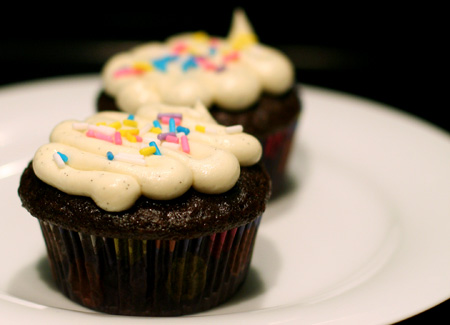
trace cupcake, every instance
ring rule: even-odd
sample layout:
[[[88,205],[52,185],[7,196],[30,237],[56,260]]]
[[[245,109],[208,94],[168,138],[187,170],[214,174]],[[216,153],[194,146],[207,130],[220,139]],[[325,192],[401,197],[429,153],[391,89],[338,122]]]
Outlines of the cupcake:
[[[203,32],[182,33],[169,38],[164,42],[152,42],[112,56],[106,63],[102,71],[102,89],[97,99],[97,110],[121,110],[132,114],[143,105],[156,102],[191,106],[200,99],[208,108],[215,119],[222,125],[243,125],[246,132],[258,138],[263,146],[264,155],[262,159],[272,179],[274,197],[284,189],[285,172],[301,108],[298,92],[295,83],[295,68],[286,55],[274,48],[269,47],[260,43],[244,12],[238,8],[234,13],[229,35],[225,38],[211,36]]]
[[[202,104],[197,103],[194,108],[161,104],[143,106],[134,114],[122,112],[100,112],[84,121],[64,121],[53,129],[49,143],[39,148],[21,178],[18,192],[23,205],[39,222],[47,248],[48,258],[56,284],[63,294],[75,302],[94,310],[111,314],[145,316],[176,316],[199,312],[215,307],[232,297],[242,284],[248,272],[257,231],[271,191],[270,179],[264,167],[258,162],[262,154],[261,145],[256,138],[244,132],[240,125],[226,127],[218,124]]]

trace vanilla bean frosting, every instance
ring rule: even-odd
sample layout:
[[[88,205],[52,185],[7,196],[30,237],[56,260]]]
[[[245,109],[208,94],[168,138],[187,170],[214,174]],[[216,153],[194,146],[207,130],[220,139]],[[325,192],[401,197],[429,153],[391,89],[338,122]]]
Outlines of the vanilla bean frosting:
[[[135,115],[122,112],[101,112],[83,121],[65,121],[56,126],[50,135],[50,143],[39,148],[33,159],[33,168],[37,176],[43,181],[69,194],[91,197],[99,207],[107,211],[120,211],[130,208],[141,195],[158,200],[168,200],[181,196],[191,187],[200,192],[211,194],[224,193],[234,186],[240,174],[240,166],[249,166],[258,162],[262,153],[261,145],[256,138],[243,132],[242,127],[238,125],[229,127],[221,126],[214,121],[205,106],[198,102],[193,108],[163,104],[155,104],[141,107]]]
[[[227,38],[214,37],[202,32],[185,33],[168,38],[165,42],[153,42],[141,45],[127,52],[118,53],[109,59],[103,68],[102,75],[105,92],[114,98],[119,108],[125,112],[134,113],[141,106],[151,103],[162,102],[170,104],[192,106],[199,100],[208,107],[215,105],[230,111],[243,110],[255,103],[263,92],[275,95],[283,94],[292,87],[294,80],[294,67],[288,58],[280,51],[260,43],[244,12],[239,9],[234,12],[232,24]]]

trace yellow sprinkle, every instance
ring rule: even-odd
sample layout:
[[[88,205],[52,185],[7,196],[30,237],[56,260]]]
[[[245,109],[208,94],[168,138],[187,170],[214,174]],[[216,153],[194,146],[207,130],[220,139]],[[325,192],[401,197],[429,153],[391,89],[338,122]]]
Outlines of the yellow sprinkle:
[[[196,131],[200,132],[205,133],[205,127],[201,125],[196,125],[195,128]]]
[[[96,123],[97,126],[104,125],[106,125],[106,122],[100,122]]]
[[[141,155],[148,156],[154,154],[156,152],[156,148],[152,146],[148,146],[150,147],[146,147],[139,150],[141,151],[139,151]]]
[[[157,127],[152,127],[150,131],[150,132],[158,134],[162,133],[162,132],[161,128]]]
[[[151,71],[153,68],[154,67],[147,62],[141,61],[138,62],[135,62],[133,66],[136,70],[147,71]]]
[[[137,141],[136,137],[135,137],[129,133],[125,133],[125,135],[124,135],[126,139],[130,142],[137,142]]]
[[[123,119],[123,124],[127,126],[133,127],[137,127],[137,125],[138,125],[136,121],[127,119],[125,119],[124,121]]]
[[[122,129],[118,131],[120,132],[122,136],[126,136],[127,134],[130,135],[138,135],[139,133],[139,129]]]
[[[118,121],[112,123],[110,123],[109,126],[115,128],[116,130],[120,129],[121,125],[122,126],[120,122]]]
[[[205,42],[209,40],[209,36],[206,32],[202,31],[197,31],[199,32],[194,32],[192,35],[193,39],[197,41],[205,41]]]
[[[231,44],[234,50],[241,50],[245,48],[258,42],[257,36],[255,34],[249,33],[245,33],[247,34],[241,34],[239,35],[231,41]]]

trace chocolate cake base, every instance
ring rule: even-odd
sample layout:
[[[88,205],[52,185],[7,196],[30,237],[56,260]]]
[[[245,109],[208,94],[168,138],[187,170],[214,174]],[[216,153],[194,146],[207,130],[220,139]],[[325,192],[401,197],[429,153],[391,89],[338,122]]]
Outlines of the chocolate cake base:
[[[24,207],[39,221],[45,241],[52,273],[59,289],[70,299],[93,310],[113,314],[143,316],[176,316],[200,312],[214,307],[233,297],[246,278],[250,264],[257,231],[270,194],[270,180],[264,168],[259,165],[243,168],[237,184],[228,192],[218,195],[206,195],[191,189],[180,198],[168,201],[158,201],[141,197],[131,209],[122,212],[112,213],[99,209],[90,198],[66,194],[41,181],[35,174],[30,164],[23,173],[18,191]]]

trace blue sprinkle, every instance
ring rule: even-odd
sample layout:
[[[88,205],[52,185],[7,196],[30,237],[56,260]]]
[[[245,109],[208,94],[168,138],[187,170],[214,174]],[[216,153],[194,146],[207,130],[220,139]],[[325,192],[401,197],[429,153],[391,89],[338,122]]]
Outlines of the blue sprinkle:
[[[60,152],[57,152],[64,162],[65,163],[67,163],[68,159],[68,157],[64,154]]]
[[[178,131],[176,132],[182,132],[186,134],[187,136],[190,132],[191,131],[187,128],[182,126],[177,126],[176,130]]]
[[[198,66],[196,62],[194,57],[190,57],[182,64],[182,68],[183,72],[185,72],[190,69],[193,68],[197,68]]]
[[[135,118],[133,114],[130,114],[127,119],[130,120],[134,120]]]
[[[209,55],[212,56],[214,56],[217,52],[217,48],[215,47],[210,47],[209,51]]]
[[[159,121],[158,120],[154,120],[153,123],[154,127],[158,127],[158,128],[162,129],[162,127]]]
[[[176,132],[176,126],[174,118],[170,118],[169,121],[169,132]]]
[[[107,154],[108,161],[109,160],[113,160],[114,158],[114,156],[112,152],[108,151]]]
[[[158,147],[154,141],[151,141],[149,144],[149,146],[152,146],[156,148],[156,151],[154,155],[160,155],[161,157],[161,153]]]
[[[166,72],[167,70],[167,64],[178,59],[178,56],[172,55],[174,56],[166,56],[162,58],[153,60],[152,62],[155,68],[163,72]]]

